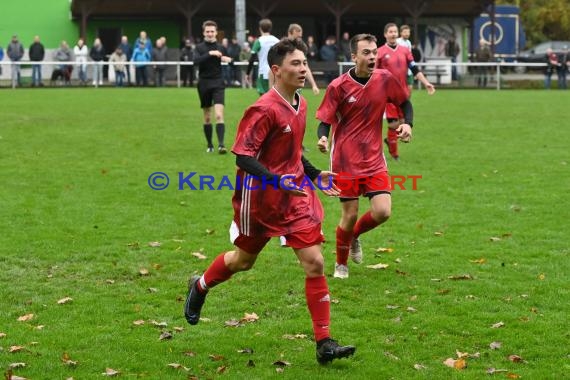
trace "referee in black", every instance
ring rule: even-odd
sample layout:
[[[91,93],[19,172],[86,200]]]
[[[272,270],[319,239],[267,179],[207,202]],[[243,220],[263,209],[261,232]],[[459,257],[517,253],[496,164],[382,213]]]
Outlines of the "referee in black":
[[[208,144],[207,153],[213,152],[214,148],[212,141],[212,133],[211,110],[213,104],[216,122],[216,132],[218,140],[218,152],[222,154],[228,153],[224,143],[224,134],[225,130],[224,117],[224,109],[225,87],[222,75],[221,62],[231,63],[232,59],[228,57],[225,48],[217,42],[217,23],[208,19],[202,25],[204,41],[196,46],[195,51],[194,63],[198,65],[199,73],[199,79],[197,88],[204,117],[204,133]]]

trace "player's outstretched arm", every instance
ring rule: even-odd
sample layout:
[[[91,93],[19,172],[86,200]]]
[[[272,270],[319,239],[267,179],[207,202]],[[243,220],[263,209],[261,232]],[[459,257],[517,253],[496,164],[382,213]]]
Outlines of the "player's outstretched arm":
[[[418,72],[417,76],[416,74],[416,79],[417,79],[423,84],[427,91],[429,95],[433,95],[434,94],[436,90],[434,85],[430,83],[422,72]]]
[[[330,124],[325,123],[321,121],[318,127],[317,131],[317,135],[319,139],[317,145],[318,149],[323,153],[324,153],[328,152],[329,148],[328,147],[328,138],[330,131]]]
[[[316,168],[303,156],[301,158],[305,173],[311,180],[325,195],[330,196],[339,196],[340,192],[339,188],[334,184],[333,179],[336,174],[332,172],[328,171],[322,171]]]

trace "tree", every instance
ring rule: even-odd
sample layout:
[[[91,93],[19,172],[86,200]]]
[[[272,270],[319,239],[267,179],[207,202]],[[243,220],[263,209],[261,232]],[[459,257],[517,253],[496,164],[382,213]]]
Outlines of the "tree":
[[[531,46],[543,41],[550,40],[568,40],[570,35],[570,0],[497,0],[497,5],[501,4],[518,5],[521,10],[521,20],[526,33],[527,40],[527,44]]]

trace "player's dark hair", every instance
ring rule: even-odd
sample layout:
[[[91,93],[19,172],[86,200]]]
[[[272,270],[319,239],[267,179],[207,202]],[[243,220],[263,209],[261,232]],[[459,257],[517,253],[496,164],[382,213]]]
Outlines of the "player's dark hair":
[[[389,23],[385,25],[384,30],[384,34],[387,33],[388,29],[392,27],[396,27],[397,29],[397,25],[394,23]]]
[[[291,40],[287,38],[283,38],[277,43],[271,47],[268,53],[268,62],[269,66],[276,65],[281,66],[286,55],[292,53],[296,50],[300,50],[306,55],[308,50],[306,44],[300,39],[295,39]]]
[[[271,32],[272,28],[272,21],[269,19],[265,18],[259,21],[259,28],[263,33],[267,33]]]
[[[401,33],[405,30],[411,30],[410,26],[406,24],[402,24],[404,25],[401,25],[399,31],[400,29],[400,33]]]
[[[204,29],[209,26],[214,26],[216,29],[217,31],[218,27],[218,26],[216,22],[211,20],[206,20],[208,21],[204,21],[202,25],[202,30],[206,30]]]
[[[358,42],[361,41],[373,42],[375,43],[377,42],[377,38],[373,35],[369,34],[358,34],[354,36],[353,36],[350,41],[350,49],[352,54],[357,54]]]

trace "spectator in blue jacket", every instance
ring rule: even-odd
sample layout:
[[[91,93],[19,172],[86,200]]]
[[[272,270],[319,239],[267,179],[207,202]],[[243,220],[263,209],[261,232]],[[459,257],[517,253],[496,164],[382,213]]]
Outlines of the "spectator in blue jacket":
[[[3,60],[4,56],[4,51],[2,47],[0,45],[0,62]],[[0,63],[0,75],[2,74],[2,66]]]
[[[141,41],[138,45],[134,50],[131,60],[134,64],[135,68],[135,77],[137,86],[148,86],[147,67],[148,64],[151,60],[151,55],[147,48],[145,47],[145,43]]]

